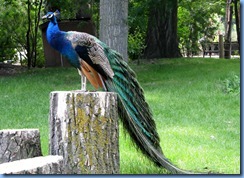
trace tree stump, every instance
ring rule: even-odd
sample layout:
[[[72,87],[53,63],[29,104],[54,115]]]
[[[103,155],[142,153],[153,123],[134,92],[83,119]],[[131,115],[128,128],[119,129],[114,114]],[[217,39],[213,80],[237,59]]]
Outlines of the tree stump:
[[[0,130],[0,164],[2,163],[9,162],[17,160],[35,157],[40,156],[42,156],[40,138],[40,134],[38,129],[18,129],[14,130]]]
[[[0,164],[0,174],[62,174],[63,172],[63,157],[61,156],[53,156],[49,155],[49,156],[42,157],[38,157],[26,159],[19,160],[7,163]]]
[[[119,174],[119,151],[118,140],[119,132],[117,108],[117,97],[116,93],[102,92],[60,91],[55,91],[50,94],[50,114],[49,118],[50,126],[50,142],[49,146],[51,155],[60,155],[64,157],[65,172],[68,174]]]

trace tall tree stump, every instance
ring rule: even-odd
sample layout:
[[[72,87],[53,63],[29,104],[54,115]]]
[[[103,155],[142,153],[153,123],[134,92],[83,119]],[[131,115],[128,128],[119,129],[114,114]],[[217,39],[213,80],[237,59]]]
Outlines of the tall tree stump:
[[[0,174],[62,174],[63,172],[63,157],[58,155],[54,156],[48,155],[50,156],[41,157],[43,156],[39,157],[31,158],[19,160],[7,163],[0,164]]]
[[[49,118],[50,126],[50,142],[49,146],[51,155],[61,155],[64,159],[65,172],[68,174],[115,174],[119,173],[119,159],[118,132],[119,128],[118,124],[117,103],[117,96],[115,93],[103,92],[92,92],[70,91],[55,91],[50,94],[50,114]]]
[[[42,156],[40,138],[40,134],[38,129],[18,129],[14,130],[0,130],[0,164],[17,160],[35,157],[40,156]]]

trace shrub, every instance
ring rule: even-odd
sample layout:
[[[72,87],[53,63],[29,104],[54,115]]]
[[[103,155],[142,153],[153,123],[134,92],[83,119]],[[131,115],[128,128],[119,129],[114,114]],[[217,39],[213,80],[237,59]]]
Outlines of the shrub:
[[[223,81],[223,89],[225,93],[234,93],[239,94],[240,92],[240,79],[238,75],[233,74],[227,78]]]
[[[144,41],[145,35],[142,31],[141,33],[137,28],[134,32],[135,33],[130,33],[128,37],[128,50],[129,58],[133,60],[136,59],[138,59],[142,53],[143,49],[144,51],[145,46]]]

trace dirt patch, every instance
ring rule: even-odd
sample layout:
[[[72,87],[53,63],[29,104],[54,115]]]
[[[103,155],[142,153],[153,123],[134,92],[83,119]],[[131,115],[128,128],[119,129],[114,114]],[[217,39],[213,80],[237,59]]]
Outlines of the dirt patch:
[[[9,64],[0,63],[0,76],[10,76],[18,74],[27,70],[27,68],[22,66]]]

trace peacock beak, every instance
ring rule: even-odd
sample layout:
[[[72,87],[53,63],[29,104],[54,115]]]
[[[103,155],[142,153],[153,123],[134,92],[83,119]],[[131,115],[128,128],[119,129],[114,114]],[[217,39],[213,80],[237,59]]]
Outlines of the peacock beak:
[[[41,17],[42,20],[47,19],[47,15],[45,15]]]

